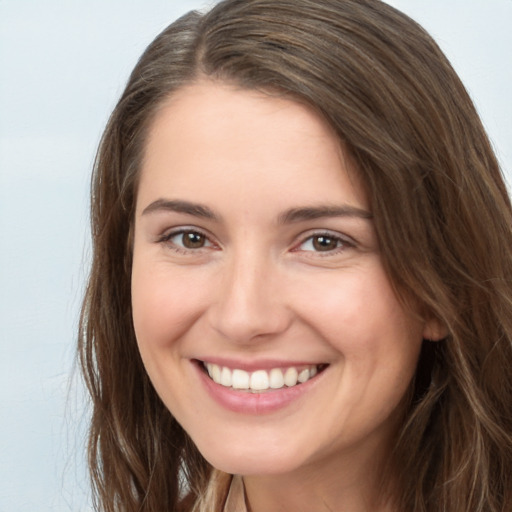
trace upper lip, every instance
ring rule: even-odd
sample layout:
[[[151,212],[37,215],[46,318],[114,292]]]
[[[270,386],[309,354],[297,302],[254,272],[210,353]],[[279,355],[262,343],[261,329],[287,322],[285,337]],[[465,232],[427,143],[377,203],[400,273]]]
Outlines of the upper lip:
[[[270,370],[274,368],[307,367],[310,366],[325,366],[329,363],[307,360],[293,360],[293,361],[278,359],[264,359],[247,361],[238,359],[231,359],[219,357],[206,357],[204,358],[198,358],[195,360],[204,363],[208,363],[215,364],[222,367],[226,367],[232,369],[240,369],[249,372],[260,370]]]

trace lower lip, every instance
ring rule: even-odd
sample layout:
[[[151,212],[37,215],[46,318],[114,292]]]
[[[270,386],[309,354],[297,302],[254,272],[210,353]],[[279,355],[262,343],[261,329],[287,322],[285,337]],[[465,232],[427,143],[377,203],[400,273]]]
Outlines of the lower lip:
[[[325,370],[306,382],[289,388],[283,388],[275,390],[269,390],[264,392],[254,393],[232,389],[216,383],[203,371],[199,364],[195,364],[200,380],[212,398],[221,406],[231,411],[238,413],[258,415],[271,413],[287,407],[293,403],[298,401],[308,393],[316,386],[317,382],[322,376]]]

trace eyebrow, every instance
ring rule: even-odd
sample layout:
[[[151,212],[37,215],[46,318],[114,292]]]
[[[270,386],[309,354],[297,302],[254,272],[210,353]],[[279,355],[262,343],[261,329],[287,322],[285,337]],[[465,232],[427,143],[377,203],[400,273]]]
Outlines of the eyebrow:
[[[203,205],[182,200],[176,200],[158,199],[150,204],[143,210],[141,215],[145,215],[161,211],[169,211],[181,213],[213,220],[219,220],[218,216],[209,208]]]
[[[339,206],[335,205],[331,206],[322,206],[303,207],[299,208],[293,208],[284,212],[279,216],[278,221],[281,224],[287,224],[318,219],[328,217],[346,217],[359,218],[369,220],[373,218],[372,214],[370,212],[363,209],[348,205],[343,205]]]
[[[289,224],[306,221],[329,217],[346,217],[359,218],[368,220],[374,218],[370,212],[363,209],[348,205],[322,205],[315,206],[292,208],[280,214],[278,218],[278,224]],[[219,221],[220,217],[213,212],[210,208],[204,205],[183,200],[178,200],[158,199],[150,204],[143,210],[141,215],[146,215],[161,211],[169,211],[186,214],[215,221]]]

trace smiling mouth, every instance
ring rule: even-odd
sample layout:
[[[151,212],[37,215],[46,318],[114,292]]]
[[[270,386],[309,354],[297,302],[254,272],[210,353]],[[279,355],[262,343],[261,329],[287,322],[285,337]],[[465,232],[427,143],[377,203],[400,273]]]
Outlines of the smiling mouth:
[[[263,369],[250,372],[240,369],[234,369],[207,362],[200,361],[200,365],[204,371],[215,383],[227,388],[240,391],[255,393],[259,393],[286,388],[296,387],[307,382],[323,371],[324,371],[328,364],[309,365],[305,365],[298,367],[276,368],[265,370]]]

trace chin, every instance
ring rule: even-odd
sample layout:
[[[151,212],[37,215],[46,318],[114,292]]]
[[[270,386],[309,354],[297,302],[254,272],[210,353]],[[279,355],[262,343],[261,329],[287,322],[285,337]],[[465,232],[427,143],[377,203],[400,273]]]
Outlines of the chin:
[[[210,450],[200,451],[207,461],[215,468],[230,474],[249,475],[268,475],[289,473],[303,465],[306,462],[296,456],[300,452],[295,449],[293,454],[285,454],[282,450],[263,449],[259,446],[251,446],[250,449],[238,449],[234,446],[214,453]]]

